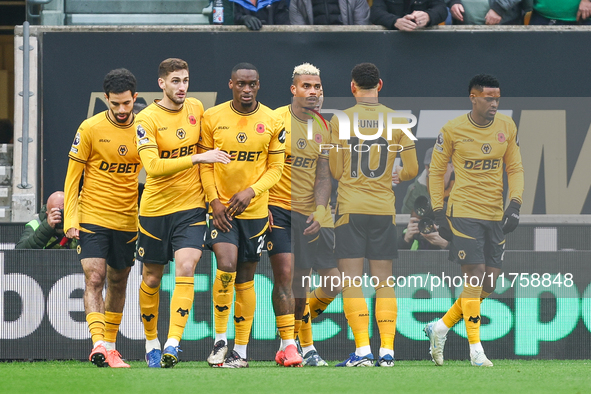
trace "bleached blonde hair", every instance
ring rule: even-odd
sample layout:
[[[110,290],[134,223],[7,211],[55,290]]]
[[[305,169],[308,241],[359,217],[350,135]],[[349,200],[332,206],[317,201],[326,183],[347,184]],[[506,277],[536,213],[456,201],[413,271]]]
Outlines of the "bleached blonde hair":
[[[320,76],[320,70],[316,67],[313,65],[309,63],[303,63],[303,64],[296,66],[293,71],[292,75],[292,79],[293,79],[297,76],[304,75],[311,75]]]

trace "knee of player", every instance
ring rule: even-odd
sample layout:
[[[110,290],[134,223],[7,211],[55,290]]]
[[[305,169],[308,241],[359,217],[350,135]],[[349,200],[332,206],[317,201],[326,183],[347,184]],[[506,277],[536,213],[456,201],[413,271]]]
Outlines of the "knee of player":
[[[274,285],[283,288],[291,288],[291,271],[290,267],[282,267],[279,269],[274,269],[273,271]]]
[[[91,272],[86,274],[85,279],[85,284],[87,289],[97,289],[101,291],[104,287],[105,281],[105,275],[101,273],[97,272]]]

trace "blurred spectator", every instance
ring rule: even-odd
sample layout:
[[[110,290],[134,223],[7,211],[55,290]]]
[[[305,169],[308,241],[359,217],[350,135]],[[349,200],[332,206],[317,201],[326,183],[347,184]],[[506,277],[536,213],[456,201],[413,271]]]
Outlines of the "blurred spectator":
[[[578,24],[585,25],[591,25],[591,0],[533,0],[533,10],[529,25],[574,25]]]
[[[140,112],[145,108],[148,106],[144,103],[138,102],[137,99],[133,106],[133,113],[136,115]]]
[[[531,5],[528,1],[516,0],[445,0],[450,10],[453,20],[453,24],[478,25],[522,25],[525,13],[531,10]]]
[[[0,119],[0,144],[5,144],[3,143],[12,144],[13,142],[13,127],[12,122],[8,119]]]
[[[288,0],[263,0],[259,1],[255,0],[252,2],[248,0],[233,0],[234,4],[234,23],[237,25],[244,25],[250,30],[259,31],[263,25],[289,25],[289,5]]]
[[[448,13],[444,0],[373,0],[373,4],[371,7],[371,15],[370,19],[373,24],[384,26],[389,29],[395,29],[405,31],[411,31],[436,25],[446,20]]]
[[[429,166],[430,166],[433,148],[429,148],[426,153],[424,159],[424,163],[425,169],[408,188],[403,201],[403,206],[401,212],[403,214],[410,214],[413,210],[416,198],[420,196],[425,196],[428,200],[430,197],[428,188]],[[453,167],[450,162],[448,165],[448,169],[444,177],[445,187],[445,192],[444,197],[447,199],[455,181],[455,175],[453,171]]]
[[[64,192],[58,191],[50,195],[46,204],[42,207],[37,219],[32,220],[25,225],[25,229],[19,241],[14,248],[18,249],[69,249],[75,244],[69,239],[64,236],[63,227]]]
[[[291,25],[370,25],[370,9],[366,0],[291,0],[289,11]]]

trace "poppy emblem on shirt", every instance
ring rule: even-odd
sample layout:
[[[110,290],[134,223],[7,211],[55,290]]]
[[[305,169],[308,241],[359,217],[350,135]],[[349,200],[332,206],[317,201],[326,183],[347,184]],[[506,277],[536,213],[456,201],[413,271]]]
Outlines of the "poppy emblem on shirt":
[[[501,132],[500,131],[497,135],[497,139],[499,143],[504,143],[506,140],[505,134]]]
[[[314,137],[314,141],[317,143],[321,143],[322,142],[322,138],[321,134],[317,133]]]
[[[263,134],[265,131],[265,125],[262,123],[257,123],[255,127],[255,131],[260,134]]]
[[[188,119],[190,124],[192,125],[196,125],[197,121],[194,115],[189,115]]]

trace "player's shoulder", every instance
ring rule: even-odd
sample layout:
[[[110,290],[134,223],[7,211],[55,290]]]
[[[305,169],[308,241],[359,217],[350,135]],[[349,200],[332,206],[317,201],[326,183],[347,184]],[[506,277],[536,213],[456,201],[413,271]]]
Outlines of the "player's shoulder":
[[[100,126],[106,124],[110,123],[109,122],[107,111],[102,111],[83,121],[80,128],[84,128],[88,129]]]
[[[203,113],[203,108],[204,108],[202,103],[199,99],[192,97],[188,97],[185,101],[185,105],[187,105],[188,109],[191,110],[191,109],[195,110],[196,109],[200,109]]]
[[[515,123],[513,119],[509,116],[498,112],[495,116],[495,122],[499,122],[500,125],[511,128],[515,127]]]
[[[446,122],[442,129],[443,132],[453,132],[454,128],[460,127],[464,125],[469,125],[469,127],[472,123],[470,121],[468,112],[450,120]]]
[[[277,112],[269,107],[259,102],[258,104],[259,106],[257,113],[257,115],[262,116],[266,116],[270,118],[276,119],[281,118],[281,115]]]
[[[155,102],[153,102],[136,115],[135,119],[135,123],[146,121],[146,120],[151,118],[156,113],[160,111],[162,111],[161,110]]]
[[[286,114],[290,114],[291,110],[290,109],[290,105],[286,105],[284,106],[278,107],[278,108],[274,110],[279,116],[285,116]]]
[[[212,107],[211,107],[204,112],[204,117],[209,117],[214,116],[227,111],[231,110],[231,106],[230,105],[231,101],[227,101],[222,103],[221,103]]]

